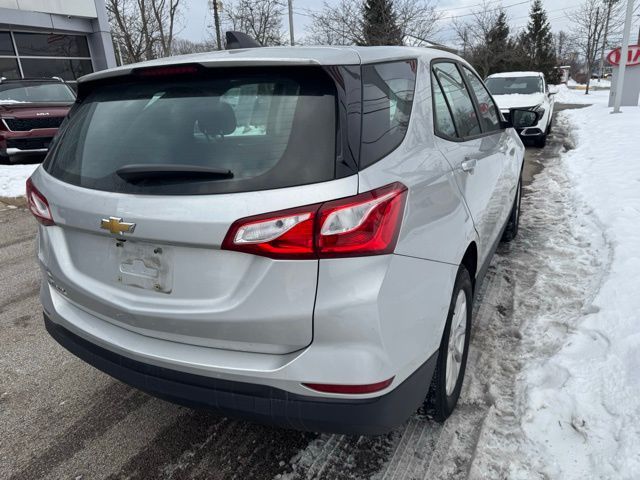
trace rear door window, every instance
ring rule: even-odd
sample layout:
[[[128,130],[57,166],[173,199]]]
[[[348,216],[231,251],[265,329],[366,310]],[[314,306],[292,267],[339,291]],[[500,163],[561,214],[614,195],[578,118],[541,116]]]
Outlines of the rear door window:
[[[455,64],[447,62],[440,62],[435,64],[433,68],[442,88],[444,94],[451,109],[458,134],[460,138],[472,137],[481,134],[481,128],[472,99],[463,79]]]
[[[83,187],[123,193],[172,194],[225,193],[269,189],[327,181],[335,177],[336,141],[336,101],[334,84],[322,71],[311,68],[283,68],[271,73],[234,69],[220,69],[195,78],[153,79],[95,88],[72,112],[66,126],[54,145],[45,165],[47,171],[61,180]],[[132,166],[180,170],[181,166],[228,172],[232,174],[216,178],[194,175],[150,175],[146,178],[123,176],[121,172]]]
[[[411,115],[416,79],[416,70],[417,60],[405,60],[401,61],[367,65],[362,66],[363,97],[362,144],[360,166],[365,168],[379,160],[398,147],[405,137]]]
[[[466,67],[462,67],[467,81],[477,100],[483,131],[487,132],[501,130],[500,116],[499,111],[491,96],[484,85],[476,75]]]

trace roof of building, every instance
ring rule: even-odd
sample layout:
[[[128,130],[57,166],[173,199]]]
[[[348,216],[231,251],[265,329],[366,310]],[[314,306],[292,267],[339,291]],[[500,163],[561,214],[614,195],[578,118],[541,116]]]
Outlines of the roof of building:
[[[438,57],[457,58],[454,54],[435,48],[429,48],[394,46],[365,47],[345,46],[319,46],[317,47],[268,47],[244,49],[224,50],[170,57],[132,64],[93,73],[80,78],[78,82],[83,82],[125,75],[137,68],[154,67],[195,63],[205,66],[255,66],[300,65],[356,65],[421,57]]]

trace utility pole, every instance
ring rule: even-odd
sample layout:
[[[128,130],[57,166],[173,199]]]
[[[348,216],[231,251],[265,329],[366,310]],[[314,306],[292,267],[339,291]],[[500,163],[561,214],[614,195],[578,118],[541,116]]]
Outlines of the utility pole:
[[[600,63],[599,70],[599,77],[601,81],[603,79],[603,75],[605,54],[606,45],[607,41],[609,26],[610,22],[611,12],[613,5],[617,0],[607,0],[607,14],[604,33],[604,36],[602,44]]]
[[[220,26],[219,9],[218,0],[211,0],[212,5],[213,9],[214,21],[214,27],[216,35],[217,46],[218,50],[222,50],[222,46]]]
[[[618,73],[617,83],[614,101],[614,109],[612,113],[620,113],[620,109],[624,85],[626,66],[628,60],[629,44],[633,10],[633,0],[628,0],[623,36]]]
[[[293,11],[292,0],[288,0],[288,10],[289,24],[290,42],[290,46],[294,46],[295,43],[294,38],[293,14]]]

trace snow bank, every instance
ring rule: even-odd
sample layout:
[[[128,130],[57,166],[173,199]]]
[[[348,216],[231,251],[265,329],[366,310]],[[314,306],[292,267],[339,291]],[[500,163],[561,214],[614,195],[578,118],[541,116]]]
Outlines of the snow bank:
[[[636,133],[640,122],[640,108],[625,107],[622,114],[614,115],[602,104],[590,108],[565,112],[573,127],[577,148],[564,155],[563,161],[579,198],[592,208],[593,214],[600,223],[611,253],[610,263],[595,297],[584,310],[575,327],[569,330],[560,351],[525,370],[524,379],[526,386],[525,414],[520,424],[531,448],[541,460],[544,472],[548,477],[562,479],[602,478],[631,479],[640,476],[640,296],[637,291],[640,274],[640,188],[640,136]],[[579,225],[585,221],[577,216],[572,220]]]
[[[565,85],[558,85],[554,86],[550,86],[550,91],[555,92],[555,101],[559,103],[574,104],[590,104],[607,105],[609,97],[609,91],[605,90],[593,90],[586,96],[584,90],[574,90],[570,89]]]
[[[16,197],[25,195],[25,182],[39,165],[0,165],[0,197]]]

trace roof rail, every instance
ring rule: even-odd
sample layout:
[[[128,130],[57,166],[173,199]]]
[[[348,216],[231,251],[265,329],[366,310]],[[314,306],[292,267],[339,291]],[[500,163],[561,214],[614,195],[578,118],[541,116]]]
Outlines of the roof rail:
[[[50,78],[52,78],[61,82],[64,83],[64,81],[61,77],[57,76],[53,76]]]
[[[249,48],[258,48],[263,46],[253,38],[246,34],[242,32],[234,31],[228,31],[225,33],[226,39],[226,50]]]

